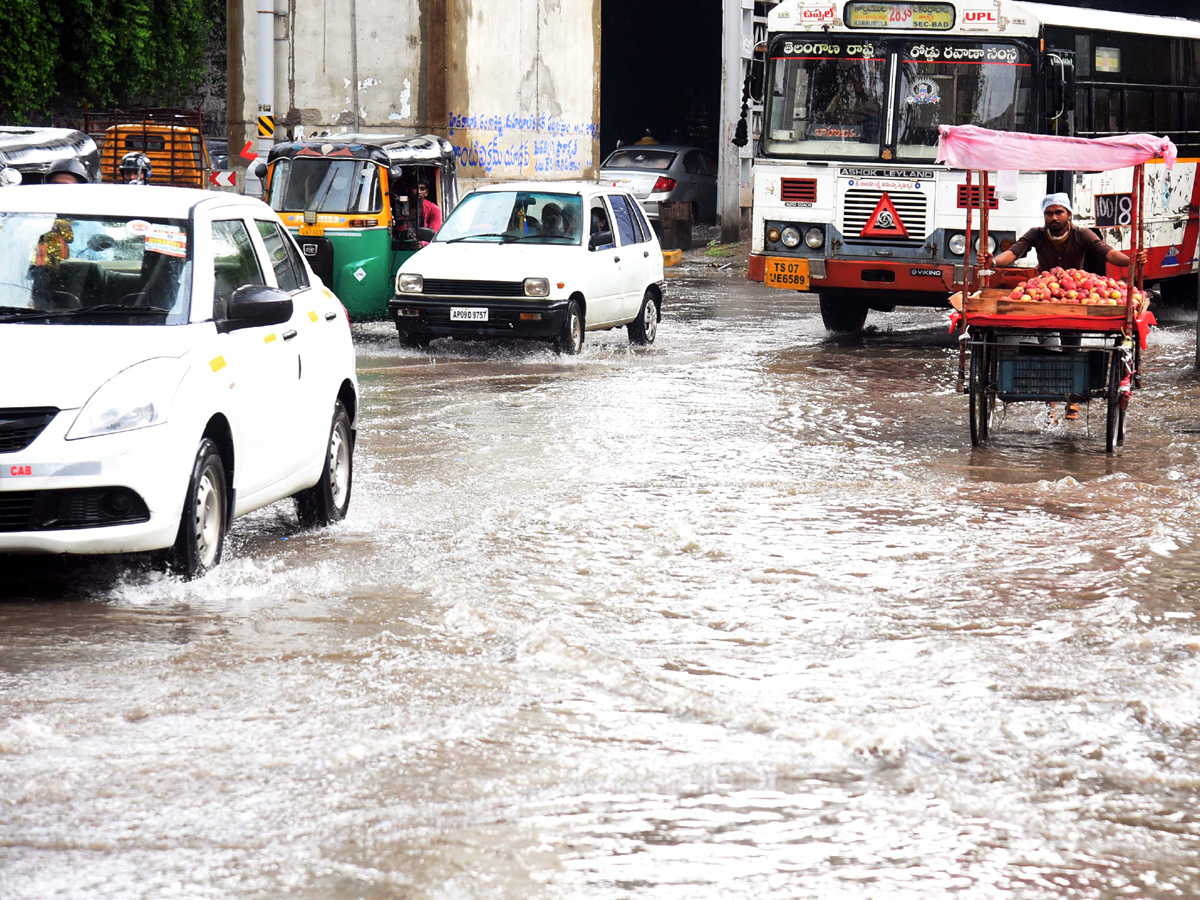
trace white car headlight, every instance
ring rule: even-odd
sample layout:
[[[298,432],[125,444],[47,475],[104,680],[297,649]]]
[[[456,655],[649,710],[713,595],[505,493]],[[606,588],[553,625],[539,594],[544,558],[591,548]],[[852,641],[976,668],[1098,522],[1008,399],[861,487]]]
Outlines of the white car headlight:
[[[66,435],[67,440],[72,440],[139,429],[161,424],[167,421],[170,405],[187,370],[186,364],[175,358],[156,358],[136,364],[118,373],[101,386],[86,402]]]
[[[396,293],[423,293],[423,276],[417,274],[398,272],[396,279]]]
[[[524,292],[526,296],[533,297],[548,297],[550,292],[548,279],[543,277],[524,278]]]
[[[966,250],[966,239],[964,235],[960,234],[953,234],[948,241],[948,247],[951,253],[955,255],[962,256]]]
[[[782,230],[781,237],[781,241],[786,248],[794,248],[799,245],[801,238],[799,230],[792,226],[787,226]]]

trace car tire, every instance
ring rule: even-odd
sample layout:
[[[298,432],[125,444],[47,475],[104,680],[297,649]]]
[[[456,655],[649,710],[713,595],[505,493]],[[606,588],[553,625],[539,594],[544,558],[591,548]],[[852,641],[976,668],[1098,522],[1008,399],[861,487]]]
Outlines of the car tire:
[[[584,317],[577,300],[571,299],[568,304],[567,313],[561,331],[555,339],[555,351],[561,354],[576,355],[581,352],[584,340],[584,334],[585,324]]]
[[[422,349],[426,348],[430,345],[432,338],[428,334],[417,332],[402,332],[400,335],[400,340],[403,347],[415,349]]]
[[[187,581],[201,576],[219,564],[222,556],[224,539],[228,528],[228,489],[224,463],[216,446],[211,440],[205,438],[200,443],[191,474],[176,540],[169,557],[170,567]]]
[[[295,495],[298,517],[302,526],[307,528],[329,525],[344,518],[349,508],[353,476],[353,440],[349,417],[342,403],[338,400],[335,404],[320,480],[312,487],[301,491]]]
[[[658,323],[658,308],[652,291],[647,289],[644,294],[643,300],[637,317],[627,325],[630,342],[643,345],[653,344],[656,336]]]

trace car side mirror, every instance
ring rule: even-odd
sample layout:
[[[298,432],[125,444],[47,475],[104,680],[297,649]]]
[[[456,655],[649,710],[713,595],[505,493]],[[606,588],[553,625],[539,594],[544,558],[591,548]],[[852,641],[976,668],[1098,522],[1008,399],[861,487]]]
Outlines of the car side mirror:
[[[419,241],[427,242],[432,242],[435,236],[435,232],[429,228],[417,228],[417,236]]]
[[[247,327],[278,325],[287,322],[293,315],[293,302],[289,294],[277,288],[261,285],[245,285],[235,290],[230,298],[226,317],[219,325],[219,330],[225,332]]]
[[[613,234],[609,231],[603,231],[592,234],[589,243],[589,250],[596,250],[602,246],[614,243]]]
[[[253,165],[252,172],[254,176],[261,181],[265,179],[268,172],[268,165],[260,160]]]

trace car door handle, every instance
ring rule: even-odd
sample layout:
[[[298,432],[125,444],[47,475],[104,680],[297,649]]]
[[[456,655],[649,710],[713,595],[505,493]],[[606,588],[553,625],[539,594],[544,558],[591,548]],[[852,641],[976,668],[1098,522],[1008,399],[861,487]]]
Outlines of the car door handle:
[[[619,256],[615,256],[614,258],[614,262],[617,263],[621,262],[620,261],[620,257]]]
[[[285,341],[289,341],[297,336],[297,330],[289,330],[284,332],[282,336]]]
[[[650,254],[649,253],[648,251],[644,251],[643,256],[645,257],[643,258],[648,258]]]
[[[330,321],[335,319],[337,315],[336,312],[328,312],[325,316],[325,321]]]

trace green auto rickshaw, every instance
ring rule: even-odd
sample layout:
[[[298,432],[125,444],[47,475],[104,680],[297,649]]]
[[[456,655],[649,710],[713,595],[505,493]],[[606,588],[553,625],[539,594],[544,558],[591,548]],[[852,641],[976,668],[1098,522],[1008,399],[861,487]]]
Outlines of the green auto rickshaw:
[[[456,157],[451,143],[435,135],[410,136],[346,133],[276,145],[270,151],[265,178],[268,202],[294,236],[314,271],[338,296],[354,320],[386,318],[394,290],[394,277],[400,265],[433,237],[433,227],[457,204]]]

